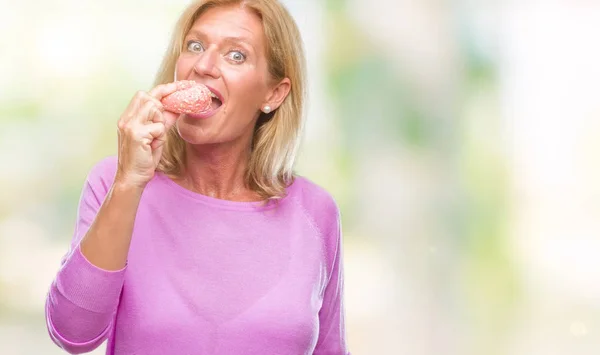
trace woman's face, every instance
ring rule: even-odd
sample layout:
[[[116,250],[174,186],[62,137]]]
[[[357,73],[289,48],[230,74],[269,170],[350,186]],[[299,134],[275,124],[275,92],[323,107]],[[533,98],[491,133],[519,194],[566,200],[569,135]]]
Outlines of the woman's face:
[[[261,21],[254,13],[239,6],[218,7],[207,10],[197,19],[185,38],[182,50],[177,62],[175,73],[175,80],[192,80],[207,85],[221,100],[213,99],[212,110],[204,117],[182,115],[176,123],[180,136],[186,141],[193,144],[209,144],[230,142],[242,139],[249,143],[254,131],[254,126],[262,108],[268,104],[273,110],[279,106],[289,91],[289,80],[285,79],[278,83],[273,82],[268,71],[268,65],[265,54],[265,37]]]

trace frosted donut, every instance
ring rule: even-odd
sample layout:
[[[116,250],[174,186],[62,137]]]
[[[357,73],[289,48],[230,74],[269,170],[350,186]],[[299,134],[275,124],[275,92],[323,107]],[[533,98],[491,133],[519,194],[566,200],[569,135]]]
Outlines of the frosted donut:
[[[210,110],[212,100],[211,97],[211,92],[205,85],[189,80],[183,80],[181,81],[177,81],[178,90],[168,95],[161,100],[165,110],[182,114],[196,114],[206,112]]]

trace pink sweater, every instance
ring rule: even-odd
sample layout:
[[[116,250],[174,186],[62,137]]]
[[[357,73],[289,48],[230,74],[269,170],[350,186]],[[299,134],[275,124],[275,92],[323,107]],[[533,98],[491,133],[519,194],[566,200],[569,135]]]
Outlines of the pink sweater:
[[[90,352],[108,338],[107,354],[128,355],[202,354],[277,355],[323,354],[347,355],[344,320],[342,243],[338,208],[330,195],[320,187],[299,176],[288,189],[288,194],[278,205],[220,200],[192,192],[179,186],[162,173],[157,173],[144,191],[136,219],[127,264],[124,269],[112,272],[95,267],[80,252],[79,243],[89,228],[113,181],[116,169],[117,157],[109,157],[96,164],[87,177],[80,200],[75,231],[70,250],[65,256],[47,297],[46,306],[47,327],[54,342],[70,353]]]

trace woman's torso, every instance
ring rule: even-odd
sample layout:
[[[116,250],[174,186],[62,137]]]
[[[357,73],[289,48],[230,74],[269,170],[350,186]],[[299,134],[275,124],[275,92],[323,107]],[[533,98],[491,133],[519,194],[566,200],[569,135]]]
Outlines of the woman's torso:
[[[317,340],[319,328],[318,316],[326,280],[326,255],[321,237],[311,218],[295,199],[292,187],[289,196],[276,205],[259,206],[255,203],[243,203],[219,200],[196,194],[177,185],[164,175],[158,174],[145,190],[137,215],[128,261],[125,281],[108,346],[107,354],[290,354],[311,354]]]

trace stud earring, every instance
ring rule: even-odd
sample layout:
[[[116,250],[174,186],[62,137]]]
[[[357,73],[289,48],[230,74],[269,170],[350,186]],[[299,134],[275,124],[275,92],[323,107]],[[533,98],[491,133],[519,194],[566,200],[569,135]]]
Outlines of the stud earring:
[[[267,105],[263,107],[263,112],[267,114],[269,114],[272,110],[270,106],[268,105]]]

